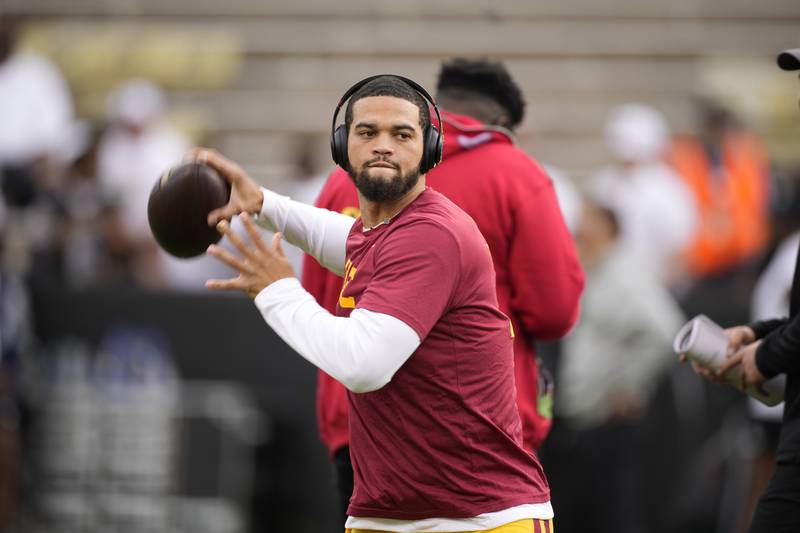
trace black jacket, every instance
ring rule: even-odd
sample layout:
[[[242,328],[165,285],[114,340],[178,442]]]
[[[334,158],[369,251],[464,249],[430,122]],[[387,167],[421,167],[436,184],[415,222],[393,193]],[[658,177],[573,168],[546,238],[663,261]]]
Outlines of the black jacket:
[[[777,319],[757,322],[750,325],[758,338],[763,340],[756,353],[756,366],[767,379],[784,372],[787,376],[784,414],[777,454],[777,461],[781,463],[800,463],[800,317],[798,313],[800,309],[800,248],[798,254],[790,297],[790,318]]]

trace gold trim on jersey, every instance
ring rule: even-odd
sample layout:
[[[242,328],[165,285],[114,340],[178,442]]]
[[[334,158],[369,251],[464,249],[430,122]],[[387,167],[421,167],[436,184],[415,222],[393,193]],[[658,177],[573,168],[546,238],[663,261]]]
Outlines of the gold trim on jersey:
[[[356,306],[356,301],[354,297],[346,297],[342,295],[348,285],[355,277],[357,270],[348,258],[345,265],[345,272],[343,278],[343,282],[339,297],[339,307],[343,309],[354,309]]]

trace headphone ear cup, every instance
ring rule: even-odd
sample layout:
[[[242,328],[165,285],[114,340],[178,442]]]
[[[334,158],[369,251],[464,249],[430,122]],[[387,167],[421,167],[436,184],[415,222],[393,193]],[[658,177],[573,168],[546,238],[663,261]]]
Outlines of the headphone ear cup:
[[[432,168],[438,165],[442,161],[443,157],[443,147],[444,137],[436,127],[431,126],[432,140],[432,144],[435,148],[433,150],[434,155],[434,159]]]
[[[347,146],[347,131],[346,127],[343,123],[335,129],[331,137],[331,152],[334,162],[342,168],[348,171],[349,165]]]
[[[440,137],[438,129],[435,126],[431,125],[426,128],[425,136],[425,140],[422,160],[420,166],[420,173],[425,174],[436,166],[441,161],[443,148],[440,142]]]

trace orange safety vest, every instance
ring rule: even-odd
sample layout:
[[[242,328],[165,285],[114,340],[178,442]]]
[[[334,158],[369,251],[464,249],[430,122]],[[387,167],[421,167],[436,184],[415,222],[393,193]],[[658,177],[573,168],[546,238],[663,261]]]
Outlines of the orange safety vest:
[[[701,143],[695,138],[679,138],[674,142],[672,154],[673,165],[694,193],[699,213],[699,225],[693,242],[687,251],[686,258],[688,269],[696,277],[723,271],[752,256],[761,250],[766,243],[769,235],[768,211],[769,183],[768,159],[761,143],[755,136],[744,132],[727,135],[722,144],[722,165],[714,170]]]

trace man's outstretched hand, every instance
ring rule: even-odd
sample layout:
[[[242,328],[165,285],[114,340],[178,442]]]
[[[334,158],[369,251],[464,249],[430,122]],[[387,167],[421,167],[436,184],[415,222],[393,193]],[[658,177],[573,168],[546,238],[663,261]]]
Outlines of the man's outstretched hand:
[[[225,280],[212,279],[206,282],[205,287],[216,290],[240,290],[253,299],[266,287],[276,281],[296,276],[280,245],[281,233],[275,233],[270,247],[264,242],[251,216],[244,212],[238,216],[241,219],[250,241],[249,245],[231,229],[230,224],[225,220],[221,220],[217,225],[218,230],[231,241],[242,257],[238,257],[217,245],[211,245],[207,252],[239,272],[238,277]]]

